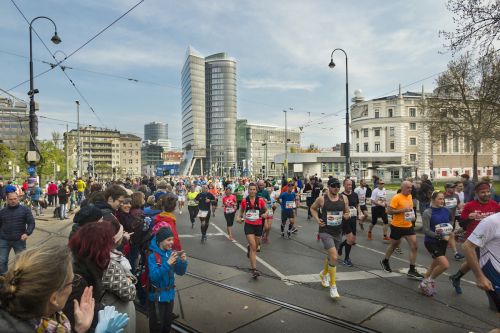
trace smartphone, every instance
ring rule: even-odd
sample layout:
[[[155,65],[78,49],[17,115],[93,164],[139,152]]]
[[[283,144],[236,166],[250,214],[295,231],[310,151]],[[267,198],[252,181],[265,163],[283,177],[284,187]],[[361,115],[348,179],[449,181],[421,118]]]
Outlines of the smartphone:
[[[176,253],[178,257],[182,256],[183,255],[185,251],[183,250],[179,251],[176,252]]]

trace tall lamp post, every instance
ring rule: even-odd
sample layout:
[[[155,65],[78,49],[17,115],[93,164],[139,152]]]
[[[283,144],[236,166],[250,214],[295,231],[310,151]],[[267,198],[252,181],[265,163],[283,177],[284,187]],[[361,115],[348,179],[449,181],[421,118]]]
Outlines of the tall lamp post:
[[[33,58],[32,53],[32,26],[34,22],[38,19],[46,19],[52,22],[54,26],[55,32],[51,40],[55,44],[59,44],[61,41],[57,33],[57,28],[55,22],[51,19],[45,16],[38,16],[31,21],[29,25],[29,51],[30,59],[29,63],[30,79],[30,89],[28,93],[30,100],[30,108],[29,112],[30,130],[31,135],[29,148],[30,154],[27,154],[27,162],[29,162],[30,166],[34,167],[39,159],[32,156],[37,154],[36,141],[37,136],[38,132],[38,124],[37,117],[35,111],[35,102],[34,95],[40,91],[34,88]]]
[[[333,55],[335,51],[340,51],[344,53],[345,57],[346,67],[345,65],[346,71],[346,77],[345,81],[346,89],[345,93],[346,121],[346,134],[345,157],[345,164],[346,176],[350,176],[350,146],[349,131],[350,133],[349,124],[349,116],[348,87],[348,58],[347,54],[342,48],[337,48],[332,51],[331,56],[331,60],[329,66],[332,70],[336,66],[333,60]]]
[[[287,110],[283,110],[283,111],[285,114],[285,157],[284,170],[285,178],[288,178],[288,140],[287,121]],[[290,106],[289,110],[292,111],[294,110]]]

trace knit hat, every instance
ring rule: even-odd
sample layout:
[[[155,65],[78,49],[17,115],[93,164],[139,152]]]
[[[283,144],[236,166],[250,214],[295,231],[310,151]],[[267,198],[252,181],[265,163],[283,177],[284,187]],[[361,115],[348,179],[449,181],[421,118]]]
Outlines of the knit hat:
[[[156,234],[156,242],[159,243],[170,237],[173,237],[173,234],[171,229],[167,227],[162,227],[164,228],[160,228],[158,232]]]
[[[89,205],[84,206],[76,213],[74,217],[73,222],[82,226],[87,223],[92,222],[96,222],[100,220],[103,216],[103,215],[100,209],[93,205],[89,204]]]

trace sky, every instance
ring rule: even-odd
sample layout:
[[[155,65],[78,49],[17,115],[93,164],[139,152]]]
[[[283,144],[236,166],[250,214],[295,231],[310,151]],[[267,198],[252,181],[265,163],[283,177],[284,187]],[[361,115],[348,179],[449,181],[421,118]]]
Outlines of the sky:
[[[154,121],[167,122],[174,149],[181,147],[181,99],[180,80],[187,49],[190,45],[206,56],[223,51],[237,60],[237,99],[238,118],[247,119],[252,123],[284,126],[284,110],[288,110],[288,128],[302,129],[302,146],[316,145],[322,148],[331,147],[345,140],[345,55],[337,51],[332,56],[337,66],[333,70],[328,67],[332,50],[342,48],[348,54],[349,98],[353,97],[355,89],[361,89],[366,99],[396,94],[400,83],[403,91],[432,91],[438,74],[444,70],[453,56],[442,47],[445,41],[439,37],[439,30],[453,30],[452,16],[445,6],[445,1],[425,0],[359,0],[355,1],[327,0],[243,0],[191,1],[145,0],[97,37],[84,46],[90,39],[141,1],[138,0],[0,0],[0,88],[23,100],[28,100],[29,82],[21,83],[29,80],[29,25],[18,10],[15,4],[29,21],[38,16],[48,16],[55,22],[62,43],[55,45],[50,41],[55,29],[49,20],[37,19],[32,26],[48,48],[33,34],[34,75],[48,70],[54,61],[50,52],[60,61],[70,55],[61,65],[66,66],[64,72],[58,67],[34,79],[35,88],[40,92],[34,97],[41,107],[37,115],[55,119],[39,118],[39,138],[49,139],[52,131],[64,132],[68,123],[70,129],[76,128],[76,100],[80,100],[80,120],[82,124],[115,129],[143,137],[144,124]]]

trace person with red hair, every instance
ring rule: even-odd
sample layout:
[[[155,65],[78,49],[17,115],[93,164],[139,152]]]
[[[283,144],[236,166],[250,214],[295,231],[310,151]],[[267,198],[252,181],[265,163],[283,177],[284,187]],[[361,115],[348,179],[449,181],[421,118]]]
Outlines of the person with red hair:
[[[93,297],[96,301],[94,313],[94,318],[91,327],[94,330],[98,321],[98,311],[103,309],[103,305],[99,303],[103,295],[104,291],[102,283],[102,277],[110,261],[111,251],[115,245],[114,239],[115,233],[112,225],[108,222],[103,222],[97,223],[88,223],[81,227],[77,231],[71,238],[68,245],[73,255],[73,268],[74,274],[81,277],[80,282],[74,286],[72,291],[67,301],[63,311],[67,316],[72,324],[75,322],[73,302],[74,298],[79,301],[86,287],[93,286]]]

